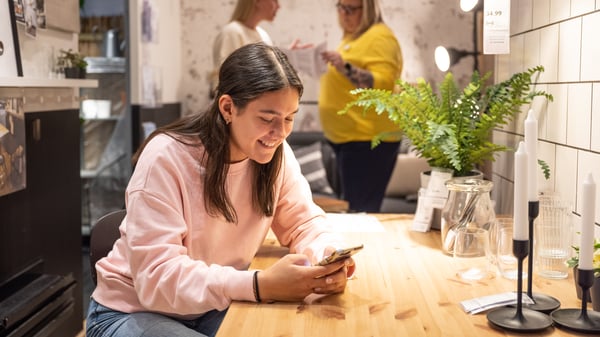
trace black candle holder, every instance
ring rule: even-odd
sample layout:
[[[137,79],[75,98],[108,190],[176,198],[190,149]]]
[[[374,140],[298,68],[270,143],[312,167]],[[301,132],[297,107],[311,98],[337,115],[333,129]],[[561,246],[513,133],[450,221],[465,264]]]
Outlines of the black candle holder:
[[[557,327],[575,331],[582,333],[600,333],[600,313],[595,311],[587,312],[587,303],[589,291],[594,282],[594,270],[584,270],[578,268],[578,283],[582,290],[582,302],[581,309],[559,309],[552,312],[550,316]]]
[[[517,287],[517,302],[516,307],[503,307],[492,310],[487,315],[488,320],[494,327],[517,332],[531,332],[546,329],[552,325],[552,319],[547,315],[541,312],[523,307],[522,299],[523,297],[522,285],[523,277],[523,260],[528,254],[529,240],[513,240],[513,253],[518,260]]]
[[[553,297],[545,294],[533,293],[532,289],[533,277],[534,247],[534,222],[539,214],[539,201],[528,201],[529,239],[529,250],[527,286],[527,296],[533,300],[533,303],[528,303],[524,304],[527,308],[547,314],[548,314],[560,307],[560,301]]]

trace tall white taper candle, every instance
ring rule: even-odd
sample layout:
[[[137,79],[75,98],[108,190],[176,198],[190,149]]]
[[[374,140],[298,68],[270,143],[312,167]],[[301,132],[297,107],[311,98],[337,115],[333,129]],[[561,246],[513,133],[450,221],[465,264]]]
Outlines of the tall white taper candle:
[[[593,258],[594,233],[595,205],[596,185],[590,172],[582,184],[582,197],[581,220],[581,231],[579,257],[579,264],[578,268],[584,270],[593,270],[593,264],[592,262]]]
[[[528,160],[528,201],[538,201],[537,172],[537,153],[538,131],[538,122],[534,112],[531,108],[524,123],[524,136]]]
[[[524,142],[521,141],[515,154],[514,167],[514,194],[513,239],[518,240],[529,240],[528,229],[528,207],[527,192],[528,186],[527,182],[528,168],[528,155],[526,151]]]

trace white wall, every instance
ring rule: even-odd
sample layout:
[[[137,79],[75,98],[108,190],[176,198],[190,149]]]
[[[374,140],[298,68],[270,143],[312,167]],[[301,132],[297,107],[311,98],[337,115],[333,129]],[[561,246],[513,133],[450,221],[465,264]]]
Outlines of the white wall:
[[[23,77],[38,78],[47,78],[52,76],[51,74],[56,62],[56,58],[59,54],[60,49],[69,49],[78,50],[78,35],[73,33],[49,29],[37,29],[37,36],[34,38],[29,36],[24,33],[25,29],[24,25],[17,25],[19,33],[19,39],[23,72]]]
[[[538,184],[541,190],[557,192],[570,203],[578,216],[581,212],[581,184],[587,173],[592,172],[597,185],[600,186],[600,66],[597,62],[600,58],[600,49],[597,36],[600,31],[600,0],[512,0],[511,5],[511,53],[497,58],[496,72],[500,80],[508,78],[511,74],[539,64],[546,68],[536,87],[552,93],[555,101],[547,103],[539,101],[532,106],[538,115],[539,125],[538,157],[550,164],[551,178],[545,181],[540,170],[538,177]],[[513,170],[513,153],[503,153],[493,166],[495,186],[493,196],[501,213],[510,214],[512,210]],[[514,148],[523,137],[523,121],[526,113],[522,113],[516,121],[505,130],[494,132],[494,139]],[[597,190],[595,223],[600,223],[600,191]],[[576,216],[576,231],[580,228],[580,217]],[[600,237],[600,228],[596,226],[596,235]]]
[[[145,104],[142,94],[143,76],[143,67],[147,66],[160,71],[162,78],[157,80],[161,90],[159,101],[163,103],[171,103],[180,102],[183,94],[181,91],[182,57],[181,19],[180,2],[171,0],[149,0],[153,10],[153,21],[155,25],[155,39],[151,42],[142,42],[141,35],[141,20],[143,0],[129,0],[130,55],[131,99],[131,104]]]

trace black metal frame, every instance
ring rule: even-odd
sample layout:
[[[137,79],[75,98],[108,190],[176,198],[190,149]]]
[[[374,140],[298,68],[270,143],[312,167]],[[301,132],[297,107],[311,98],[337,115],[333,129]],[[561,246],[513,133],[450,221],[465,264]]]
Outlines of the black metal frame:
[[[8,7],[10,19],[10,24],[12,35],[12,42],[15,55],[17,76],[22,77],[23,75],[20,48],[17,28],[14,7],[14,0],[5,0],[8,1]]]

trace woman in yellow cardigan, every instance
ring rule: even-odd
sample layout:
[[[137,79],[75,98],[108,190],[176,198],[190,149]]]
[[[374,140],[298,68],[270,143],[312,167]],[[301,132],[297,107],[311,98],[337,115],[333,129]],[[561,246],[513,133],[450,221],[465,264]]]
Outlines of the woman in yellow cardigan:
[[[325,136],[334,148],[341,185],[341,197],[349,202],[350,209],[355,211],[378,212],[390,177],[396,161],[400,139],[389,139],[371,150],[371,139],[380,132],[397,131],[397,127],[384,115],[378,115],[373,111],[363,112],[363,108],[355,107],[343,116],[337,113],[355,98],[349,91],[356,88],[368,88],[393,89],[395,80],[399,78],[402,70],[402,55],[400,46],[391,29],[383,22],[379,0],[339,0],[336,6],[343,35],[342,41],[335,51],[325,51],[322,56],[329,64],[327,72],[321,77],[320,85],[319,104],[320,119]]]

